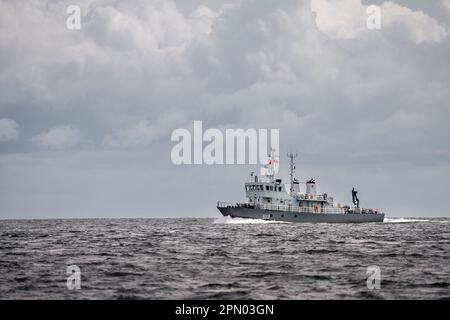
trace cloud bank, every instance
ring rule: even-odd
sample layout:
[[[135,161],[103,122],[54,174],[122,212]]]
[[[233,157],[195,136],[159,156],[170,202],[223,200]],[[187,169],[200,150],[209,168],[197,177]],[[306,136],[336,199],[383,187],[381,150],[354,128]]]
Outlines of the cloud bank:
[[[279,128],[282,148],[281,155],[289,148],[300,152],[299,174],[303,180],[313,175],[323,182],[323,189],[348,202],[348,192],[354,184],[363,190],[365,204],[390,209],[394,215],[421,215],[431,205],[433,214],[448,215],[445,202],[441,200],[450,180],[449,104],[450,94],[448,15],[440,15],[449,1],[426,2],[413,6],[401,1],[378,1],[382,14],[382,30],[367,30],[366,23],[368,2],[359,0],[327,1],[213,1],[209,2],[160,0],[148,1],[79,1],[82,11],[81,30],[68,30],[66,25],[68,1],[19,1],[0,2],[0,119],[8,119],[0,127],[0,186],[2,190],[0,216],[100,216],[215,215],[215,201],[241,199],[243,194],[240,186],[251,167],[175,167],[170,160],[170,133],[178,127],[191,128],[193,120],[202,120],[205,126],[219,128]],[[172,201],[161,194],[176,194],[181,200],[170,209],[164,203]],[[29,177],[39,177],[40,185],[33,184]],[[425,183],[422,195],[415,184]],[[29,199],[30,208],[17,199]],[[425,205],[423,198],[432,199]],[[8,121],[16,124],[15,130]]]

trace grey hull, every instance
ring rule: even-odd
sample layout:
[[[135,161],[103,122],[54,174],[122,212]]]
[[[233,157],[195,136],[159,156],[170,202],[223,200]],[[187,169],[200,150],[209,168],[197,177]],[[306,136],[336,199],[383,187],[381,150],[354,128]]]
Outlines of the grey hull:
[[[384,218],[384,214],[379,213],[377,214],[328,214],[306,213],[299,213],[279,211],[256,209],[252,208],[230,207],[221,207],[217,209],[225,216],[244,218],[269,220],[274,221],[309,223],[358,223],[379,222],[383,222]]]

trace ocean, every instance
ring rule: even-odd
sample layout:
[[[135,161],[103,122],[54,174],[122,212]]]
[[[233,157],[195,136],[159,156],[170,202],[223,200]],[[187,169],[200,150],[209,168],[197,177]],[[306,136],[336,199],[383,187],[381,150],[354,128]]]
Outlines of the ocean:
[[[450,299],[450,218],[408,218],[386,219],[385,223],[369,224],[301,224],[225,218],[209,219],[178,219],[0,220],[0,299]],[[368,286],[368,267],[379,269],[379,287]],[[67,268],[74,265],[80,270],[79,289],[73,287],[72,273]]]

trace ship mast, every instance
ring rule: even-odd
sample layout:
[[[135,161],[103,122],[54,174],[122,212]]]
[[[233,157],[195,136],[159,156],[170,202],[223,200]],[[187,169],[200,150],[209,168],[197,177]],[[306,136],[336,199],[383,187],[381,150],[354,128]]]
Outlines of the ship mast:
[[[266,175],[269,179],[269,180],[272,184],[274,181],[274,150],[271,148],[268,156],[269,160],[267,166],[267,171]]]
[[[270,152],[268,155],[268,163],[261,167],[261,172],[260,172],[262,176],[265,176],[270,183],[273,183],[275,179],[275,174],[278,169],[276,168],[279,164],[278,156],[275,155],[275,149],[271,148]]]
[[[290,193],[292,196],[294,188],[293,186],[294,182],[294,177],[295,167],[294,158],[298,157],[298,155],[297,153],[293,154],[294,153],[288,153],[287,156],[288,156],[290,160],[289,164],[290,170],[289,169],[290,181]]]

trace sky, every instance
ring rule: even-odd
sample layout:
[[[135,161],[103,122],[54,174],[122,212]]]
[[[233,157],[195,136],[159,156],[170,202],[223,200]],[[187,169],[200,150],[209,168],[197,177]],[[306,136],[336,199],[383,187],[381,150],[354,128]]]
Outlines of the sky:
[[[280,130],[281,177],[287,178],[287,150],[298,151],[297,176],[302,181],[315,177],[319,192],[326,192],[342,204],[351,203],[351,188],[356,186],[362,206],[381,209],[390,217],[450,217],[447,200],[450,189],[450,0],[392,0],[303,0],[168,0],[128,1],[0,0],[0,218],[197,217],[219,217],[216,201],[244,201],[244,184],[255,167],[251,165],[175,165],[171,160],[171,133],[178,128],[192,129],[193,121],[200,120],[205,128],[263,128]],[[74,4],[81,7],[80,30],[67,29],[67,7]],[[376,4],[381,10],[381,30],[367,29],[367,8]]]

